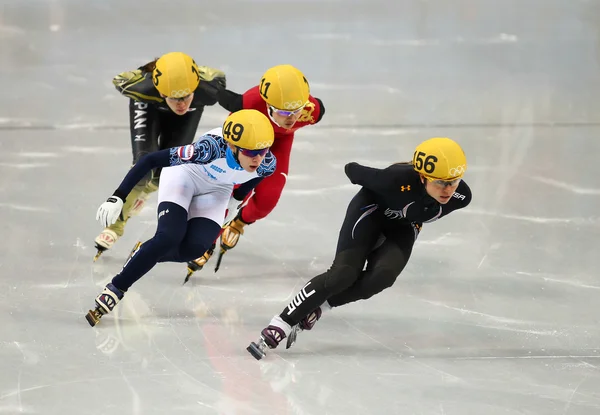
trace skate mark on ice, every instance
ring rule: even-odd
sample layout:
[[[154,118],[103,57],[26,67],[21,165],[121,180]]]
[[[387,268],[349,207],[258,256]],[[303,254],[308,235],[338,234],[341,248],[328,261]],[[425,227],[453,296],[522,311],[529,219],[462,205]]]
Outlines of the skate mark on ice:
[[[450,306],[444,303],[429,300],[409,295],[407,296],[432,305],[449,309],[460,312],[463,315],[472,315],[482,317],[500,323],[510,325],[526,325],[537,326],[545,324],[543,323],[523,320],[519,320],[498,316],[488,314],[462,308]],[[531,334],[540,335],[555,336],[563,334],[556,330],[547,330],[527,329],[515,328],[504,326],[492,326],[476,324],[471,324],[480,327],[500,330],[520,332]],[[468,324],[464,322],[456,322],[460,324]]]
[[[7,167],[13,169],[35,169],[52,166],[50,164],[46,163],[14,163],[0,162],[0,167]]]
[[[57,153],[45,152],[20,152],[18,153],[14,153],[14,156],[18,157],[33,158],[43,159],[52,158],[56,158],[61,157],[63,156]]]
[[[29,212],[42,212],[46,213],[53,212],[53,210],[44,207],[34,206],[22,205],[7,203],[0,203],[0,208],[6,208],[14,210]]]
[[[589,375],[586,375],[578,384],[573,390],[565,406],[563,414],[566,415],[568,414],[570,406],[571,406],[573,399],[578,390],[584,382],[588,379]]]
[[[456,357],[452,360],[523,360],[521,359],[543,360],[547,359],[551,360],[574,359],[578,360],[581,359],[600,359],[600,354],[598,355],[539,355],[517,356],[468,356]]]
[[[502,213],[474,208],[463,211],[456,212],[459,214],[467,214],[489,216],[507,219],[517,220],[541,224],[577,224],[575,225],[598,224],[598,219],[591,217],[587,218],[575,217],[560,218],[528,216]]]
[[[366,337],[383,348],[391,352],[399,359],[405,356],[404,355],[391,347],[386,345],[378,340],[359,329],[347,320],[345,319],[341,319],[344,321],[354,330]],[[418,359],[415,359],[414,362],[418,365],[430,370],[442,376],[443,379],[449,379],[454,382],[467,383],[461,378],[453,375],[449,373],[424,363]],[[404,346],[412,350],[409,346],[406,345]]]
[[[539,273],[533,273],[521,271],[517,271],[516,274],[530,276],[539,278],[545,281],[555,283],[568,285],[579,288],[592,289],[596,289],[596,290],[600,289],[600,286],[596,286],[587,284],[577,281],[572,281],[559,279],[546,277],[547,274]]]
[[[127,377],[124,373],[122,368],[120,368],[120,371],[123,381],[131,392],[132,397],[132,401],[131,414],[134,415],[141,415],[145,412],[142,412],[142,401],[139,395],[130,382]]]
[[[423,38],[401,39],[378,38],[366,39],[359,34],[349,33],[337,33],[326,32],[322,33],[306,33],[295,36],[303,41],[328,41],[351,42],[362,45],[369,46],[389,47],[394,46],[421,47],[461,44],[492,45],[496,44],[501,45],[519,43],[519,38],[516,34],[501,33],[488,37],[480,37],[466,38],[461,36],[457,36],[449,38]]]
[[[367,91],[381,91],[385,92],[389,94],[400,94],[404,95],[402,90],[388,85],[382,84],[343,84],[321,83],[311,83],[311,87],[317,88],[319,91],[324,90],[332,90],[349,91],[353,90],[360,91],[366,90]]]
[[[329,187],[317,188],[309,189],[290,189],[286,190],[286,194],[289,195],[299,196],[316,195],[325,194],[329,193],[333,191],[343,191],[352,190],[356,188],[356,186],[352,184],[345,184],[337,186]]]
[[[531,176],[530,179],[545,184],[580,195],[600,195],[600,189],[586,188],[578,187],[568,183],[556,180],[538,176]]]
[[[61,147],[62,151],[73,153],[84,154],[92,154],[96,155],[101,154],[107,154],[112,155],[129,153],[131,151],[123,148],[103,147],[94,147],[72,146]]]

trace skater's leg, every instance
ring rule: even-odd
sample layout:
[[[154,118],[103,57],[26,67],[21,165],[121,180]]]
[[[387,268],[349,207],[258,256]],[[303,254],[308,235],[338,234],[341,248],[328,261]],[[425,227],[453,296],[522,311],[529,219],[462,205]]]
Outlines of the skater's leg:
[[[95,300],[96,308],[88,312],[86,318],[91,326],[95,326],[99,321],[102,315],[109,313],[123,297],[125,292],[139,279],[154,267],[161,255],[179,245],[186,232],[187,212],[183,207],[171,202],[161,202],[158,207],[158,224],[156,233],[153,238],[138,246],[131,254],[120,273],[116,275]]]
[[[179,245],[183,239],[187,228],[187,212],[183,207],[171,202],[161,202],[158,207],[158,225],[156,233],[151,239],[143,243],[139,249],[134,253],[126,263],[121,272],[113,278],[112,284],[123,292],[127,291],[134,283],[156,265],[159,258]]]
[[[211,219],[202,218],[193,218],[188,221],[186,234],[180,244],[175,248],[160,258],[159,262],[186,262],[198,257],[198,255],[205,252],[212,244],[221,229],[220,225]]]
[[[158,226],[156,235],[150,240],[144,243],[140,250],[136,252],[120,274],[113,280],[113,284],[118,288],[124,291],[155,265],[162,256],[179,246],[185,235],[187,228],[188,212],[195,193],[197,193],[196,185],[188,170],[178,167],[171,167],[163,170],[161,181],[163,185],[158,190]],[[141,261],[137,260],[131,265],[132,260],[141,255],[145,259]]]
[[[345,218],[340,231],[336,253],[332,267],[326,272],[310,280],[300,291],[282,313],[272,319],[270,325],[261,332],[262,343],[258,345],[253,342],[248,349],[255,357],[259,358],[261,352],[256,352],[259,348],[264,355],[264,347],[274,348],[291,332],[292,328],[326,301],[330,296],[334,295],[352,285],[359,276],[364,266],[368,254],[372,249],[381,233],[380,220],[376,215],[377,205],[373,203],[372,194],[363,189],[353,198],[348,207]]]
[[[354,301],[367,299],[387,288],[391,287],[406,265],[410,257],[412,249],[412,242],[414,238],[413,232],[411,227],[406,234],[406,240],[400,247],[395,240],[387,239],[382,246],[377,249],[369,255],[366,270],[361,272],[361,275],[356,282],[345,290],[329,298],[327,303],[332,307],[337,307]]]

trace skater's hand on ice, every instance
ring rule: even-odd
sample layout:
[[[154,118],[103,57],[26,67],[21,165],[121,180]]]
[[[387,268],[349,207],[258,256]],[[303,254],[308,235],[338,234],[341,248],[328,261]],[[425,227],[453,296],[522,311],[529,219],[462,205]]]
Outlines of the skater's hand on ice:
[[[106,227],[114,224],[117,220],[120,214],[123,207],[123,200],[117,196],[110,196],[99,208],[97,212],[96,219],[100,221],[102,225]]]

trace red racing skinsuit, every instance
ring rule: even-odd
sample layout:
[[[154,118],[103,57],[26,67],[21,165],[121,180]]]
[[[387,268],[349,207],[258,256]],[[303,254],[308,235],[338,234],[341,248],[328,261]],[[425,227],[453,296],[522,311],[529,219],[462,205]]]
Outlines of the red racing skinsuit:
[[[289,168],[290,155],[295,131],[303,127],[318,123],[323,117],[325,109],[321,100],[309,94],[309,100],[297,121],[291,129],[282,128],[273,122],[269,116],[267,104],[259,94],[259,86],[255,86],[247,91],[242,95],[223,89],[218,96],[219,104],[224,108],[232,112],[244,109],[253,109],[261,112],[269,118],[274,129],[275,139],[271,149],[277,160],[277,165],[275,173],[261,181],[257,186],[240,213],[243,222],[250,224],[267,216],[276,206],[286,182]]]

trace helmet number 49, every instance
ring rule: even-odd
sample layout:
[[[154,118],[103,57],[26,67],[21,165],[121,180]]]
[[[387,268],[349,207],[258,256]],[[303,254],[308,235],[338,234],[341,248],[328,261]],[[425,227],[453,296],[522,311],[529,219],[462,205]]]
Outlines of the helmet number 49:
[[[436,156],[431,155],[427,156],[425,152],[415,152],[414,155],[413,162],[417,170],[423,170],[427,173],[432,173],[435,169],[435,164],[438,160]]]
[[[242,135],[244,131],[244,129],[243,125],[238,123],[234,124],[231,120],[230,122],[226,124],[224,130],[223,129],[224,136],[236,142],[240,140]]]

